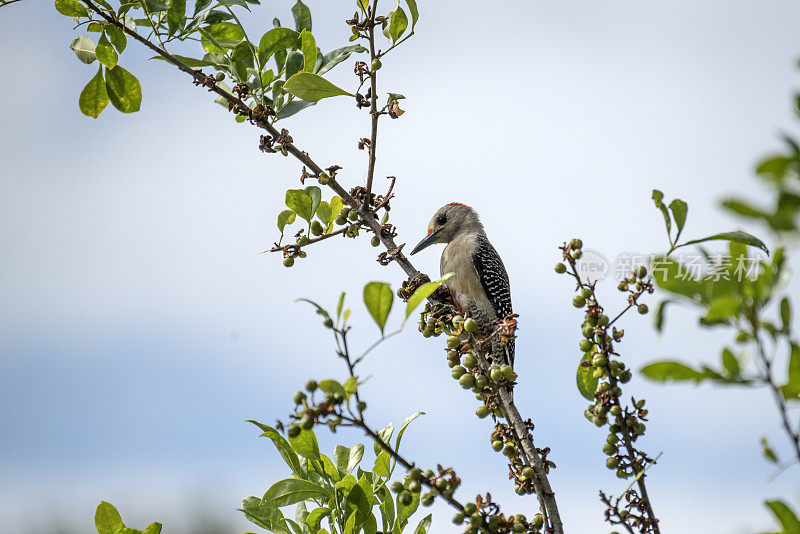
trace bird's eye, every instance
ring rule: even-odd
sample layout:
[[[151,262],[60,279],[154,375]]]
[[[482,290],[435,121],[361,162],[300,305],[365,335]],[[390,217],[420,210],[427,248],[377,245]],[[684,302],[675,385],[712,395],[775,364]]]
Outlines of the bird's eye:
[[[442,226],[447,223],[447,218],[446,214],[442,214],[437,217],[436,221],[438,225]]]

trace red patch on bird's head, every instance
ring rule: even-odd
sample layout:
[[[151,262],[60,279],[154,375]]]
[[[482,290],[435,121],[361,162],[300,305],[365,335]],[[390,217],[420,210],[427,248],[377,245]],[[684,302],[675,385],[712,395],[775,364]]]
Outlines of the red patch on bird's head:
[[[427,234],[429,235],[433,232],[433,228],[429,228]]]
[[[468,206],[462,203],[458,202],[452,202],[447,205],[454,205],[468,207]]]

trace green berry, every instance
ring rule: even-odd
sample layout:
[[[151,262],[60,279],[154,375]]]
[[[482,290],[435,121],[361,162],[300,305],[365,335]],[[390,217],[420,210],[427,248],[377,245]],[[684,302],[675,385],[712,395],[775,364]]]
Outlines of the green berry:
[[[509,365],[505,365],[501,366],[501,372],[503,375],[507,380],[512,380],[514,377],[514,373],[513,368]]]
[[[313,380],[311,380],[306,383],[305,387],[307,391],[312,392],[316,390],[318,386],[317,382]]]
[[[318,177],[318,182],[322,185],[327,185],[330,181],[330,177],[325,172],[321,172]]]
[[[373,236],[371,240],[371,244],[373,247],[377,247],[381,244],[380,239],[378,236]]]
[[[580,249],[581,249],[583,244],[581,240],[577,238],[575,238],[571,240],[570,245],[571,249],[575,250]]]
[[[586,300],[583,296],[579,295],[576,295],[573,299],[573,305],[578,308],[582,308],[586,304]]]
[[[465,373],[460,377],[459,382],[462,388],[467,389],[472,388],[475,382],[474,376],[469,373]]]
[[[498,451],[502,450],[503,446],[503,442],[499,440],[494,440],[496,441],[493,441],[491,446],[494,451]]]
[[[581,258],[583,254],[582,250],[574,250],[574,252],[572,254],[573,258],[578,259],[580,259]]]
[[[592,294],[592,289],[588,287],[584,287],[581,291],[581,295],[585,298],[589,298]]]
[[[525,528],[523,524],[519,523],[514,523],[512,527],[512,532],[515,534],[520,534],[525,532]]]
[[[594,354],[596,355],[592,358],[592,362],[591,362],[594,367],[602,367],[606,366],[608,362],[606,358],[601,354]]]
[[[467,371],[463,366],[459,365],[456,366],[452,368],[452,377],[456,379],[460,379]]]
[[[631,380],[631,374],[629,370],[625,370],[620,374],[619,381],[624,384]]]
[[[621,413],[621,407],[617,405],[611,406],[610,413],[615,416],[619,416]]]
[[[460,337],[452,335],[454,336],[449,336],[447,340],[447,346],[450,348],[456,349],[460,347],[461,343]]]
[[[302,235],[297,238],[297,243],[299,246],[303,246],[308,244],[309,240],[308,236]]]
[[[400,493],[398,497],[399,502],[404,506],[410,506],[413,501],[413,497],[411,493],[405,491],[401,493]]]
[[[330,328],[332,328],[334,323],[333,324],[333,320],[329,317],[327,317],[324,321],[323,323],[325,327]]]
[[[637,270],[636,271],[636,275],[641,279],[645,278],[647,274],[647,268],[644,266],[639,266]]]
[[[579,346],[580,350],[584,352],[591,350],[594,345],[594,343],[588,339],[584,339],[580,341]]]
[[[617,448],[614,444],[606,443],[603,447],[603,451],[606,455],[611,456],[617,453]]]
[[[342,225],[346,224],[347,220],[345,216],[340,215],[336,217],[335,222],[336,224],[341,226]]]
[[[322,224],[318,221],[314,220],[311,226],[311,233],[316,236],[318,236],[322,234],[323,233],[323,229]]]
[[[463,361],[463,365],[468,368],[473,368],[477,365],[477,361],[474,355],[470,354],[468,354],[464,357]]]
[[[367,407],[367,406],[366,402],[362,401],[359,401],[357,404],[357,409],[360,411],[364,411]]]
[[[306,401],[306,395],[303,391],[299,391],[295,393],[294,397],[294,401],[296,405],[297,405],[301,404],[305,399]]]
[[[535,474],[535,472],[533,468],[529,466],[527,466],[523,469],[522,474],[526,479],[530,479],[534,478]]]
[[[555,270],[558,274],[562,274],[566,272],[566,267],[564,263],[560,262],[555,265]]]
[[[464,330],[469,333],[474,333],[477,329],[477,321],[471,318],[469,318],[465,320],[464,325]]]
[[[619,439],[616,435],[617,434],[609,434],[607,438],[607,443],[614,445],[617,443],[618,443]]]
[[[602,315],[598,320],[598,325],[602,327],[608,326],[608,325],[610,321],[608,316],[604,315]]]
[[[303,417],[301,420],[300,424],[302,428],[306,430],[310,430],[314,425],[314,419],[310,417]]]
[[[359,218],[359,214],[355,210],[351,210],[348,215],[349,220],[354,222],[358,220]]]
[[[623,291],[627,291],[628,289],[628,283],[625,281],[620,281],[618,285],[618,290]]]
[[[392,483],[391,488],[393,492],[398,493],[399,493],[404,490],[404,487],[402,483],[398,481],[396,481]]]
[[[298,436],[301,432],[301,427],[297,424],[296,423],[291,425],[288,429],[287,433],[290,438],[293,438]]]
[[[379,58],[376,58],[371,61],[372,70],[375,71],[379,70],[381,68],[382,64]]]
[[[420,501],[423,506],[430,506],[434,503],[435,494],[430,492],[425,494],[421,497]]]
[[[477,505],[474,503],[469,502],[464,505],[464,513],[469,516],[470,516],[474,515],[477,511]]]
[[[645,304],[640,304],[637,309],[637,311],[641,314],[646,314],[648,311],[648,306]]]
[[[290,257],[288,257],[283,260],[283,265],[286,267],[292,267],[294,264],[294,258]]]
[[[504,375],[500,369],[493,369],[490,373],[490,377],[492,381],[496,382],[500,382],[501,381],[505,378]]]
[[[421,486],[420,482],[416,480],[412,480],[408,485],[408,490],[413,493],[417,493],[421,491]]]
[[[480,418],[482,419],[486,417],[490,414],[490,411],[488,407],[484,405],[480,406],[476,409],[476,415]]]
[[[543,524],[544,521],[541,513],[537,513],[534,517],[531,523],[536,528],[540,528]]]
[[[582,328],[582,333],[584,337],[588,339],[593,337],[595,333],[594,331],[594,327],[591,326],[591,325],[587,325]]]
[[[615,457],[611,457],[607,459],[606,464],[609,469],[615,469],[617,468],[619,464],[619,460]]]
[[[225,78],[225,73],[220,72],[216,74],[215,79],[218,82],[220,82],[224,80]]]
[[[463,513],[456,513],[453,517],[452,522],[457,525],[461,525],[464,521],[465,518]]]

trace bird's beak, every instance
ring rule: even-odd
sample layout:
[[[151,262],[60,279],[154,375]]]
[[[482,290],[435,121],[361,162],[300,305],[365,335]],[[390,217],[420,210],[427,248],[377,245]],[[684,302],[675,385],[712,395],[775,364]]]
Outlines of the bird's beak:
[[[410,255],[413,255],[418,252],[422,250],[435,242],[442,229],[441,227],[437,230],[432,232],[417,244],[417,246],[411,251]]]

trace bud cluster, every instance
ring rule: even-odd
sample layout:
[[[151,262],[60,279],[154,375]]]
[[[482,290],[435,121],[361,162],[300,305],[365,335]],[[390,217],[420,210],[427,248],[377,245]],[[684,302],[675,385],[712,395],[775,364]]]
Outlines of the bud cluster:
[[[296,437],[303,429],[310,430],[316,424],[326,424],[333,432],[343,422],[342,410],[347,400],[341,392],[324,392],[321,399],[318,398],[320,390],[318,383],[311,379],[305,386],[305,391],[296,392],[293,399],[295,404],[295,413],[289,416],[295,421],[288,428],[287,432],[290,437]],[[367,405],[362,401],[358,401],[357,407],[359,412],[365,411]]]

